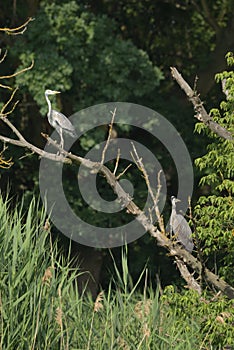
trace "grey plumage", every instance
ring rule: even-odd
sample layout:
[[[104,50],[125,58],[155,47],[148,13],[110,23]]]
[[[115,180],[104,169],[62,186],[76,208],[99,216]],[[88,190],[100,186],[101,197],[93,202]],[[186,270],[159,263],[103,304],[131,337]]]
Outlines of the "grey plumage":
[[[184,217],[180,214],[177,214],[176,209],[176,203],[181,201],[172,195],[171,200],[172,206],[172,210],[170,218],[170,230],[171,234],[173,232],[177,241],[179,241],[184,247],[187,251],[191,253],[193,251],[194,245],[192,239],[192,232],[187,222]]]
[[[59,133],[61,141],[60,145],[62,149],[64,147],[63,132],[69,135],[74,138],[78,136],[77,135],[74,127],[67,117],[63,114],[57,111],[51,109],[51,103],[48,96],[51,95],[59,94],[61,92],[50,90],[46,90],[45,93],[45,97],[48,104],[48,112],[47,114],[48,120],[51,126],[55,128],[58,133]]]

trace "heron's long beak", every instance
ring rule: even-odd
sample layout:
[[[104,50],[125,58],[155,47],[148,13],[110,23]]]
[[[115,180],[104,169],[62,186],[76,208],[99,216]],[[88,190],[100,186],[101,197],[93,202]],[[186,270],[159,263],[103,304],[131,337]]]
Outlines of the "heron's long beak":
[[[181,202],[181,200],[180,199],[176,199],[175,202]]]
[[[60,94],[62,92],[58,91],[53,91],[54,94]]]

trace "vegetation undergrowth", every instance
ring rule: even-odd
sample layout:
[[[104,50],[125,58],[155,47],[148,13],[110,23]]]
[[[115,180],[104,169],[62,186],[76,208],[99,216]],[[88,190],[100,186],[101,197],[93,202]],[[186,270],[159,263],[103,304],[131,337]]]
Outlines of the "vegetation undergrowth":
[[[39,210],[39,205],[34,198],[25,214],[20,206],[12,212],[9,208],[9,201],[0,197],[0,341],[0,349],[10,350],[15,349],[98,349],[102,350],[119,349],[223,349],[223,345],[234,345],[233,327],[234,317],[234,303],[221,296],[212,297],[205,293],[201,296],[192,291],[176,291],[173,286],[166,287],[162,293],[150,287],[145,287],[143,293],[139,292],[138,283],[144,277],[147,281],[147,275],[144,271],[140,273],[138,282],[134,285],[128,272],[127,246],[122,253],[122,272],[118,269],[114,261],[115,273],[107,289],[100,292],[94,301],[88,293],[79,294],[77,286],[78,269],[72,268],[60,252],[57,242],[52,242],[49,223],[44,210]]]

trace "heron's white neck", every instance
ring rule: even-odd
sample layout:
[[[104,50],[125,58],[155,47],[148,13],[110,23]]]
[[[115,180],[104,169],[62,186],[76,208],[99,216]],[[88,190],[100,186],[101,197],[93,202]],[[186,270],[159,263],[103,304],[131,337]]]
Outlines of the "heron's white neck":
[[[175,212],[176,214],[176,203],[172,202],[172,212]]]
[[[50,120],[51,112],[51,103],[49,99],[47,94],[45,94],[45,96],[48,106],[48,114],[47,115],[49,120]]]

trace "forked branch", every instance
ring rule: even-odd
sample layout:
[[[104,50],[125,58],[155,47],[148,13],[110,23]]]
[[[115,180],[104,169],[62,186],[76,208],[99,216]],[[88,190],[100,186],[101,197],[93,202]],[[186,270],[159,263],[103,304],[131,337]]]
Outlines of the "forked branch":
[[[219,124],[215,122],[212,118],[207,112],[203,105],[198,93],[192,89],[175,67],[171,67],[171,72],[172,76],[177,82],[183,91],[184,91],[188,98],[190,100],[194,107],[195,113],[195,118],[202,122],[213,132],[219,136],[227,140],[234,140],[233,135],[226,129]]]
[[[115,174],[110,171],[107,167],[99,162],[94,162],[66,151],[61,148],[56,142],[49,138],[49,136],[44,134],[43,135],[54,147],[60,151],[59,155],[47,152],[35,146],[28,142],[6,117],[2,117],[2,121],[8,125],[18,138],[18,140],[13,139],[2,136],[0,136],[0,140],[6,143],[10,143],[18,146],[30,149],[33,152],[41,157],[45,157],[51,160],[66,163],[70,163],[81,164],[92,171],[98,172],[102,174],[115,193],[118,197],[120,202],[126,206],[127,212],[132,214],[145,229],[145,231],[150,233],[154,237],[156,238],[158,245],[162,246],[169,251],[170,255],[181,260],[185,264],[191,268],[199,274],[202,268],[201,263],[191,254],[177,244],[172,242],[161,232],[151,222],[144,212],[138,207],[124,190],[116,178]],[[223,280],[206,268],[204,272],[208,281],[215,287],[220,290],[231,299],[234,298],[234,288],[229,285]]]
[[[29,19],[21,25],[17,27],[11,28],[6,27],[0,28],[0,31],[2,31],[9,35],[16,35],[23,34],[27,28],[27,26],[29,23],[30,22],[34,20],[34,19],[30,17],[31,18],[27,18]]]

